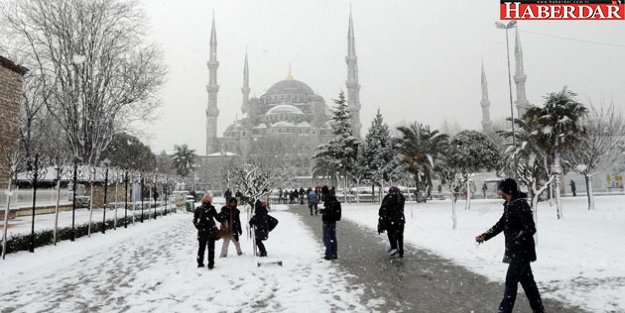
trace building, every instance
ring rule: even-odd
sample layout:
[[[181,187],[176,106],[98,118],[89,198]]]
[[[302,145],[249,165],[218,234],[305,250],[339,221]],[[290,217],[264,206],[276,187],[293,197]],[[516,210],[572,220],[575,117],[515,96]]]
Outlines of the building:
[[[6,188],[7,186],[10,173],[9,168],[8,156],[18,150],[21,97],[22,97],[23,77],[27,69],[16,64],[7,58],[0,56],[0,188]]]
[[[230,163],[226,159],[235,157],[245,161],[256,161],[285,173],[292,177],[308,177],[300,180],[296,183],[309,185],[312,168],[312,157],[317,146],[329,140],[332,136],[330,124],[332,114],[323,97],[315,93],[312,88],[305,83],[294,78],[290,69],[286,79],[276,82],[260,97],[250,97],[250,70],[247,53],[244,60],[243,73],[241,116],[225,129],[222,137],[217,135],[217,121],[219,112],[217,104],[219,88],[217,77],[219,62],[217,58],[217,39],[214,16],[213,18],[210,41],[210,57],[207,63],[209,71],[209,84],[207,85],[208,103],[206,111],[206,148],[204,161],[207,171],[205,179],[210,190],[218,187],[217,178],[210,179],[211,173],[219,173],[218,177],[224,174],[217,166]],[[358,71],[352,15],[350,10],[348,26],[348,46],[346,59],[347,71],[346,90],[347,100],[353,119],[353,134],[359,137],[361,128]]]

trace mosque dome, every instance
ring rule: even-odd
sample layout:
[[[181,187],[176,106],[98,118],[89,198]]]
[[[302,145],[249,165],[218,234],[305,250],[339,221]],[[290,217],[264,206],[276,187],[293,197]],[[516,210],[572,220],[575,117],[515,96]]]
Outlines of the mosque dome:
[[[287,79],[278,82],[271,86],[266,93],[266,95],[290,94],[305,95],[314,95],[313,90],[306,84],[300,81],[292,79]]]
[[[303,112],[298,108],[292,105],[285,104],[281,104],[271,108],[271,109],[267,111],[267,115],[272,114],[303,114]]]
[[[280,121],[278,122],[273,124],[272,127],[293,127],[294,125],[295,124],[285,121]]]

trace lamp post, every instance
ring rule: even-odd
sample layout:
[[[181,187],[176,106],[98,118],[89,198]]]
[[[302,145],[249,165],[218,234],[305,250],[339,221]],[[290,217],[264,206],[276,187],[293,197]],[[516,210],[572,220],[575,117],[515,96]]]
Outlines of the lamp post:
[[[72,187],[73,185],[72,194],[72,218],[71,237],[71,241],[75,241],[75,221],[76,199],[77,178],[78,166],[78,159],[74,157],[73,164],[73,172]]]
[[[104,190],[103,209],[103,217],[102,232],[104,235],[106,228],[106,214],[107,194],[108,178],[109,174],[109,170],[110,160],[106,159],[103,162],[106,168],[105,171]]]
[[[128,170],[125,170],[124,184],[125,190],[125,201],[124,205],[125,209],[124,214],[124,228],[127,228],[127,221],[128,201]],[[134,216],[134,211],[133,214]]]
[[[121,182],[121,173],[119,169],[114,169],[115,195],[114,210],[114,214],[113,229],[116,230],[117,221],[118,205],[118,187]]]
[[[163,202],[165,203],[164,210],[164,215],[167,215],[167,209],[168,211],[167,202],[167,190],[168,178],[169,177],[165,176],[165,181],[162,185],[161,205],[162,206]]]
[[[39,174],[38,171],[38,163],[39,155],[37,152],[35,155],[34,162],[30,159],[27,166],[31,176],[30,179],[33,187],[33,191],[32,218],[31,228],[30,245],[29,250],[32,254],[34,251],[34,226],[35,222],[36,200],[36,195],[38,179]]]
[[[511,21],[506,24],[499,22],[495,22],[496,27],[499,29],[505,29],[506,33],[506,40],[507,62],[508,70],[509,92],[509,97],[511,117],[512,133],[513,145],[516,150],[516,138],[514,118],[514,114],[512,94],[511,79],[510,59],[509,48],[509,41],[508,30],[516,27],[517,21]],[[516,151],[514,153],[514,174],[515,180],[517,177],[517,160]]]
[[[157,188],[157,173],[158,169],[157,167],[154,171],[154,178],[153,185],[154,183],[153,189],[154,187],[154,193],[153,191],[152,196],[154,199],[154,219],[158,218],[157,217],[157,211],[156,198]]]
[[[141,177],[140,179],[141,197],[141,223],[145,222],[144,221],[144,198],[143,194],[144,188],[144,173],[142,172],[140,173]]]

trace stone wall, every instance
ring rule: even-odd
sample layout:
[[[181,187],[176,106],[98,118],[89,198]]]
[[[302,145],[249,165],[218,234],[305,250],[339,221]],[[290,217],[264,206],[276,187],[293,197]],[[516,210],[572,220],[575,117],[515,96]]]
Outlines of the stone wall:
[[[26,73],[26,69],[1,56],[0,57],[0,189],[6,188],[8,183],[9,173],[9,168],[7,156],[18,149],[21,94],[22,94],[23,75]]]

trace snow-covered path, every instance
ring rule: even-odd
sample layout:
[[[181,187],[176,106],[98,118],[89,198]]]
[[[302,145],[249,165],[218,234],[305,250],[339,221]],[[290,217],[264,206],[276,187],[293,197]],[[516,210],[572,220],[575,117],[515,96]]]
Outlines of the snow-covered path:
[[[257,267],[251,244],[244,234],[241,244],[245,255],[238,257],[231,246],[229,258],[216,259],[216,269],[196,268],[195,259],[197,244],[190,214],[173,214],[155,221],[109,232],[105,235],[98,234],[72,242],[62,242],[56,247],[42,247],[34,254],[24,252],[8,255],[6,260],[0,263],[0,312],[267,312],[295,312],[374,311],[360,304],[361,286],[349,286],[336,265],[321,260],[321,245],[312,239],[297,217],[286,211],[271,212],[281,222],[266,243],[269,256],[281,257],[285,266],[269,266]],[[220,241],[216,243],[217,256],[222,245]]]

